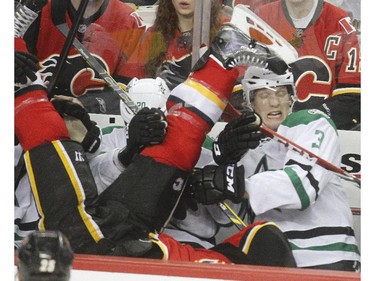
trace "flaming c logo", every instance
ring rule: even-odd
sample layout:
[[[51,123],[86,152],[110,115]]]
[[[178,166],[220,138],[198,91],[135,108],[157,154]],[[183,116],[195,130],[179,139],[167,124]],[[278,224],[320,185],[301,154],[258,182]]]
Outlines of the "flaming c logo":
[[[106,84],[100,77],[98,73],[88,66],[87,64],[80,55],[73,55],[68,58],[58,79],[56,86],[61,94],[69,95],[77,97],[84,95],[89,91],[103,89]],[[41,68],[40,73],[45,84],[48,84],[56,68],[59,56],[57,55],[52,55],[41,63]],[[108,68],[100,57],[96,56],[97,60],[109,73]]]

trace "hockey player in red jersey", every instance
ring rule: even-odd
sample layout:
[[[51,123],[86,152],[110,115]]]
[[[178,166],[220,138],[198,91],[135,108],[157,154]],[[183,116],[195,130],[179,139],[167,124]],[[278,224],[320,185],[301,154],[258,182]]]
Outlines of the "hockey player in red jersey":
[[[352,24],[347,12],[323,0],[279,0],[259,8],[259,16],[264,20],[296,48],[299,58],[292,66],[298,94],[298,99],[294,106],[296,110],[307,108],[318,108],[328,114],[334,121],[338,129],[349,130],[360,126],[360,48],[356,31]]]
[[[125,77],[126,64],[128,59],[135,48],[137,42],[144,32],[145,27],[141,19],[136,12],[126,4],[116,0],[96,0],[89,2],[78,29],[76,37],[118,83],[127,84],[131,78]],[[77,0],[64,1],[56,0],[49,0],[47,5],[43,8],[39,17],[25,34],[24,38],[27,43],[29,51],[39,58],[40,72],[44,83],[48,83],[56,69],[56,65],[66,39],[63,34],[59,31],[58,26],[65,24],[70,28],[74,19],[77,15],[77,10],[81,1]],[[110,92],[113,91],[106,88],[106,84],[96,71],[88,65],[73,46],[69,52],[68,57],[54,89],[53,93],[63,95],[78,97],[90,112],[119,114],[118,98]]]
[[[147,237],[149,232],[158,231],[167,220],[179,195],[182,191],[188,175],[199,157],[200,149],[206,133],[220,117],[228,101],[239,72],[234,67],[238,60],[242,61],[246,57],[252,62],[256,61],[265,65],[271,56],[267,48],[254,42],[231,25],[227,25],[219,33],[210,50],[210,56],[203,67],[194,71],[187,81],[176,88],[171,94],[168,100],[168,131],[163,144],[147,147],[133,161],[114,183],[98,197],[96,188],[83,150],[80,144],[71,140],[63,120],[48,100],[45,89],[40,85],[26,85],[16,92],[15,107],[15,128],[16,134],[25,152],[25,161],[30,182],[41,217],[39,227],[43,229],[55,229],[64,231],[76,252],[87,253],[150,257],[163,257],[165,245],[173,255],[169,259],[197,261],[202,260],[204,256],[223,262],[239,262],[249,264],[262,261],[254,253],[266,256],[265,263],[274,265],[295,266],[294,260],[284,237],[275,225],[264,223],[259,226],[255,225],[250,226],[214,251],[205,254],[207,250],[196,251],[189,247],[181,245],[166,235],[154,236],[149,243],[138,239]],[[260,241],[274,239],[277,251],[272,247],[249,247],[250,243],[257,240],[256,232],[267,234],[259,237]],[[277,68],[284,62],[277,60]],[[216,74],[213,80],[212,71]]]

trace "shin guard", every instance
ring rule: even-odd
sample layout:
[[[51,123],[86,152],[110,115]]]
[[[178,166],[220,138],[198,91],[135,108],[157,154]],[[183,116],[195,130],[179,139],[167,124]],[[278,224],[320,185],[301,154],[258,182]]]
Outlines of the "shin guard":
[[[25,161],[30,182],[38,210],[41,217],[39,224],[39,229],[44,230],[60,230],[67,236],[75,251],[82,252],[95,248],[97,243],[104,237],[98,225],[86,210],[96,204],[97,196],[97,192],[95,183],[83,149],[78,143],[71,141],[54,141],[52,142],[38,146],[30,150],[25,153]]]
[[[132,163],[127,168],[99,197],[99,203],[115,201],[120,202],[130,211],[132,217],[136,217],[138,221],[146,224],[149,231],[159,230],[161,229],[171,213],[173,208],[177,202],[179,196],[183,189],[187,177],[187,173],[179,169],[172,166],[157,162],[153,158],[137,155]]]

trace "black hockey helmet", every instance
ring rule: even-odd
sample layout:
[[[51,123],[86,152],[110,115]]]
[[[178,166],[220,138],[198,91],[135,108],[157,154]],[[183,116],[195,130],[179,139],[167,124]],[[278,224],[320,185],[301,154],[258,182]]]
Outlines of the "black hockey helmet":
[[[17,251],[17,263],[19,278],[20,281],[66,281],[70,279],[70,275],[71,267],[74,256],[68,240],[60,231],[35,231],[23,240],[22,244]]]

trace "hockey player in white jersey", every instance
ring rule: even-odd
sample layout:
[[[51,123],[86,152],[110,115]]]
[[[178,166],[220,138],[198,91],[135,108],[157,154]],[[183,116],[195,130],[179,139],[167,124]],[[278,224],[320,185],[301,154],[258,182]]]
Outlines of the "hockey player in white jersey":
[[[273,139],[265,138],[257,148],[246,151],[242,148],[234,149],[237,153],[228,154],[226,150],[230,139],[225,137],[230,131],[247,125],[237,121],[244,117],[240,116],[236,120],[237,128],[228,126],[221,132],[215,145],[214,156],[219,164],[237,162],[238,166],[243,165],[245,169],[245,186],[239,196],[248,200],[251,223],[262,220],[273,221],[279,225],[288,238],[298,267],[354,271],[359,271],[360,255],[354,231],[351,211],[339,177],[294,151],[289,150],[282,144]],[[339,167],[341,161],[340,146],[336,126],[328,116],[317,110],[303,110],[290,114],[295,94],[292,74],[288,71],[283,75],[277,75],[266,69],[249,67],[242,82],[246,104],[260,116],[265,126],[276,131],[281,135],[309,150],[320,157]],[[227,197],[231,192],[222,187],[215,186],[215,167],[207,166],[196,174],[195,182],[191,181],[191,189],[200,202],[211,202],[220,201]]]
[[[128,145],[129,139],[134,135],[139,137],[143,134],[138,133],[134,134],[134,128],[138,123],[136,119],[140,118],[130,113],[121,100],[120,103],[120,111],[126,128],[116,125],[103,128],[102,144],[100,154],[91,158],[89,162],[98,190],[99,195],[123,172],[135,153],[139,152],[139,145],[135,150]],[[200,247],[210,248],[215,245],[215,236],[221,226],[232,225],[227,217],[223,215],[221,210],[216,204],[208,206],[200,204],[194,204],[190,206],[185,206],[179,205],[164,232],[181,242],[193,244]],[[137,104],[140,109],[147,108],[159,109],[166,115],[166,103],[170,92],[164,80],[160,78],[153,79],[149,78],[139,79],[133,78],[126,87],[130,98]],[[210,163],[213,161],[212,157],[211,146],[202,145],[200,157],[198,161],[197,166]],[[161,138],[156,140],[161,140],[162,131],[160,131],[154,136]],[[147,139],[147,143],[150,144],[152,140]],[[208,136],[206,142],[211,143]],[[240,209],[240,205],[234,207]],[[160,128],[166,130],[168,127]]]
[[[95,179],[99,194],[103,192],[125,169],[131,161],[133,156],[146,146],[162,142],[167,129],[167,122],[165,121],[166,103],[170,91],[164,81],[160,78],[153,79],[149,78],[140,79],[134,78],[127,84],[127,90],[130,98],[136,103],[141,112],[135,115],[126,108],[123,102],[120,99],[120,111],[124,123],[102,128],[103,133],[101,146],[99,155],[92,158],[89,163]],[[151,120],[152,112],[155,112],[155,117],[164,116],[162,120]]]

